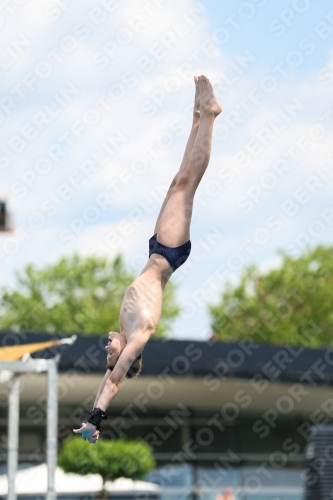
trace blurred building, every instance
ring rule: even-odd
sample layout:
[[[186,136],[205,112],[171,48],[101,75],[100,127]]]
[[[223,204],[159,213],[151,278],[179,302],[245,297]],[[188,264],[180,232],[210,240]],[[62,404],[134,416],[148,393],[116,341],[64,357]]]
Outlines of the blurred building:
[[[301,500],[304,479],[304,451],[311,425],[331,422],[333,418],[333,351],[286,346],[255,345],[248,342],[236,343],[178,341],[151,339],[144,350],[142,373],[138,379],[127,381],[108,409],[109,420],[103,424],[102,438],[109,439],[124,434],[130,438],[141,438],[147,441],[153,449],[158,466],[147,479],[161,485],[165,500],[192,498],[212,499],[227,486],[233,487],[237,498],[244,500]],[[92,407],[99,384],[106,369],[105,337],[93,336],[81,336],[62,356],[59,365],[59,444],[83,422]],[[21,377],[20,465],[44,463],[46,374],[29,374]],[[2,382],[0,387],[1,467],[4,472],[6,463],[7,383]],[[1,346],[54,339],[57,335],[23,333],[17,334],[2,332],[0,336]],[[34,355],[34,357],[52,357],[62,348],[57,347]]]

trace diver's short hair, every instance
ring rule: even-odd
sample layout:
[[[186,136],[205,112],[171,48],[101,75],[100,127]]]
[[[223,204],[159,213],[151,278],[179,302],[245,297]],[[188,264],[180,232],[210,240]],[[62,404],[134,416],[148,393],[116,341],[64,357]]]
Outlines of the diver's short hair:
[[[126,379],[133,378],[137,378],[141,371],[142,367],[142,354],[140,353],[138,357],[134,360],[129,369],[126,375]],[[113,366],[107,365],[107,368],[112,372],[113,368],[114,370],[115,365]]]
[[[135,359],[126,375],[126,378],[137,378],[139,375],[141,371],[142,367],[142,354],[140,353],[138,357]]]

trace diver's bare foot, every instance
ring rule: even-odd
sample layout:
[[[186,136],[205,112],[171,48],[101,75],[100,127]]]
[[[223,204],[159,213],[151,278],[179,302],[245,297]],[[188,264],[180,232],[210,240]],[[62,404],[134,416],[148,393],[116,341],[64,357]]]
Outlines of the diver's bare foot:
[[[216,97],[212,86],[207,77],[202,75],[198,77],[198,85],[200,93],[200,114],[202,118],[205,115],[213,116],[215,117],[222,112],[222,107]]]
[[[196,76],[194,76],[195,86],[195,96],[193,114],[193,118],[194,122],[199,122],[200,120],[200,94],[199,90],[198,77]]]

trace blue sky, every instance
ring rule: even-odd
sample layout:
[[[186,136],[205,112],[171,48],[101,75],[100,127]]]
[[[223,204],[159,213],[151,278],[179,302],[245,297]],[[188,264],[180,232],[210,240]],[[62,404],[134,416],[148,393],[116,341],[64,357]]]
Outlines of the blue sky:
[[[0,153],[1,197],[7,199],[13,217],[15,232],[0,235],[0,283],[10,288],[15,284],[14,273],[30,262],[43,266],[75,251],[85,255],[106,255],[112,258],[121,251],[127,263],[139,273],[146,260],[149,239],[168,184],[179,167],[190,127],[193,96],[193,74],[208,74],[223,105],[223,112],[216,122],[211,161],[196,197],[191,234],[193,251],[187,263],[172,276],[184,312],[174,325],[173,336],[177,338],[206,339],[210,333],[206,303],[216,301],[227,281],[236,282],[243,267],[255,261],[264,271],[279,265],[278,249],[284,249],[297,256],[307,245],[332,244],[333,112],[333,11],[329,0],[195,2],[191,0],[127,2],[85,0],[79,3],[27,1],[20,6],[14,2],[0,13],[3,48],[0,60],[0,123],[2,128]]]
[[[324,41],[316,33],[314,29],[317,24],[325,19],[326,15],[332,10],[329,1],[310,0],[294,2],[287,0],[274,1],[241,2],[232,0],[222,7],[220,3],[213,1],[203,2],[209,10],[209,28],[214,29],[222,24],[229,30],[230,38],[223,48],[224,54],[230,57],[247,46],[259,56],[258,66],[264,67],[270,65],[281,58],[281,55],[297,46],[297,42],[303,37],[308,37],[319,45],[316,60],[304,65],[304,71],[310,71],[320,67],[329,57],[332,44],[330,37]]]

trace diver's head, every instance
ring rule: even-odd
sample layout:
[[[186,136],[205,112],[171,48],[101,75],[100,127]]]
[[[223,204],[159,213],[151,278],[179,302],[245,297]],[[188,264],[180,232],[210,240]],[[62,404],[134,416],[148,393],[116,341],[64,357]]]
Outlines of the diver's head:
[[[105,348],[107,352],[107,368],[111,371],[113,370],[122,352],[126,345],[126,341],[123,335],[118,332],[109,332],[108,337],[108,342]],[[139,374],[141,370],[142,366],[142,354],[140,354],[133,362],[128,371],[125,378],[136,378]]]

